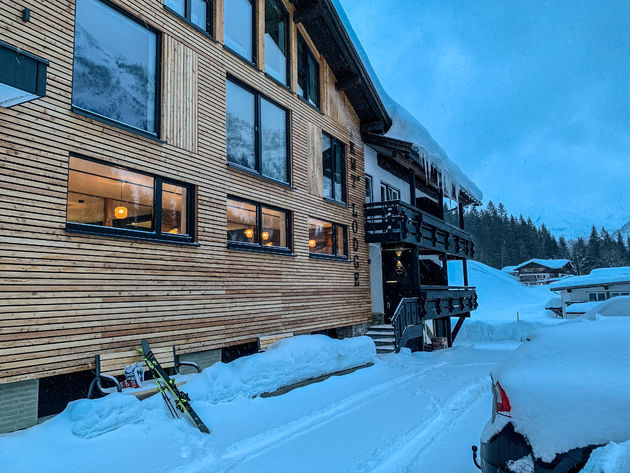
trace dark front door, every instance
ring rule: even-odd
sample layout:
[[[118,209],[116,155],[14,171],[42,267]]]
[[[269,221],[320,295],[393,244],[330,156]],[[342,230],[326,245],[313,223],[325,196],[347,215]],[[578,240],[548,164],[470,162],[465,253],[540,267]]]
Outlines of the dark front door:
[[[418,258],[415,248],[382,248],[382,255],[383,277],[383,291],[386,321],[389,322],[397,307],[400,301],[404,297],[414,297],[418,296]]]

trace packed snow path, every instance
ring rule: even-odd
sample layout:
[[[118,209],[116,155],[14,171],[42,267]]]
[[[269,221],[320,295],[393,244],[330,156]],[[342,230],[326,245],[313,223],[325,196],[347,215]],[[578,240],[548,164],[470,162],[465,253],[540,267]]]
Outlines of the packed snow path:
[[[77,428],[54,420],[32,429],[0,437],[0,457],[11,472],[53,471],[83,471],[87,464],[93,472],[117,471],[198,473],[217,472],[388,472],[457,473],[476,472],[471,460],[470,446],[477,443],[484,425],[490,414],[491,399],[489,371],[510,352],[498,344],[489,349],[459,347],[438,352],[378,356],[374,366],[343,376],[300,388],[278,397],[250,399],[239,397],[229,402],[193,402],[195,408],[212,430],[212,435],[201,434],[184,419],[170,420],[159,398],[141,403],[143,415],[137,414],[133,406],[120,406],[118,411],[107,413],[111,417],[126,417],[127,424],[92,438],[76,437]]]

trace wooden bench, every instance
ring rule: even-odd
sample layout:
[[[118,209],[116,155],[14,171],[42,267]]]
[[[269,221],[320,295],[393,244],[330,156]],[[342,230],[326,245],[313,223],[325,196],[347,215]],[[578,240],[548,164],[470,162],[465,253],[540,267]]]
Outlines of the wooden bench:
[[[258,337],[258,341],[259,353],[267,350],[271,344],[283,339],[293,337],[293,333],[287,332],[288,333],[283,333],[266,335]]]

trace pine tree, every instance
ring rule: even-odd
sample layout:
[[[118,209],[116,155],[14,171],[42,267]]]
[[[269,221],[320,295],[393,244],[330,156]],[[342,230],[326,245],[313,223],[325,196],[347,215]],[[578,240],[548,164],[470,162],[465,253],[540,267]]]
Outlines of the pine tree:
[[[589,238],[587,246],[587,251],[586,255],[587,261],[587,266],[589,271],[595,268],[603,266],[601,260],[601,240],[597,230],[593,224]]]
[[[573,245],[571,251],[571,259],[573,263],[576,270],[577,275],[585,275],[590,271],[587,253],[587,246],[583,238],[581,236]]]
[[[564,236],[560,236],[559,240],[558,241],[558,257],[562,259],[571,259],[571,256],[568,244]]]

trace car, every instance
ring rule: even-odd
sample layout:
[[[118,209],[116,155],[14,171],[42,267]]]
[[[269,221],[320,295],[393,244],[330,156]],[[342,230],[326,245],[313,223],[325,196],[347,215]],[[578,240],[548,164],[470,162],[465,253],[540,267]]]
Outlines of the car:
[[[630,440],[630,345],[630,316],[607,317],[592,315],[536,331],[491,373],[493,396],[492,415],[484,429],[481,439],[480,460],[482,473],[578,473],[587,462],[593,449],[611,442],[622,442]]]

